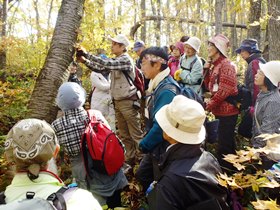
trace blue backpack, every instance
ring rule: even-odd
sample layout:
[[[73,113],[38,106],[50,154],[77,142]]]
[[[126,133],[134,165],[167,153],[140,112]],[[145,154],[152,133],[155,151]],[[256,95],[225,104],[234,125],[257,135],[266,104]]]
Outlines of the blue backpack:
[[[182,95],[190,99],[192,99],[198,102],[204,107],[204,103],[200,95],[197,94],[193,89],[189,87],[185,87],[184,84],[179,83],[176,81],[170,76],[168,76],[167,81],[160,84],[154,91],[155,95],[159,92],[158,90],[165,88],[165,89],[169,89],[170,85],[176,87],[176,95]]]

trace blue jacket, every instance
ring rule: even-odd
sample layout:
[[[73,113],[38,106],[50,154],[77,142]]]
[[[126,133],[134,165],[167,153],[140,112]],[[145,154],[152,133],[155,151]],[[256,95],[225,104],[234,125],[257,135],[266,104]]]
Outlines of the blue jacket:
[[[165,142],[163,139],[163,132],[155,118],[155,115],[160,108],[170,103],[176,95],[176,86],[171,84],[170,85],[170,80],[174,81],[176,84],[176,82],[170,75],[160,82],[151,95],[147,96],[149,101],[148,104],[149,117],[148,128],[149,129],[146,135],[141,141],[139,145],[140,149],[145,153],[152,152],[160,143]]]

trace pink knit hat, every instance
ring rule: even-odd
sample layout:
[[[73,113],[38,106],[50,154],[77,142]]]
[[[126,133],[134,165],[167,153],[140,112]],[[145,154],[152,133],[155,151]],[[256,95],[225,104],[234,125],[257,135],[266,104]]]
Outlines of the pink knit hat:
[[[184,43],[182,42],[177,42],[175,45],[175,47],[179,49],[181,55],[182,54],[184,53]]]
[[[217,49],[226,57],[227,57],[227,50],[229,46],[229,39],[225,36],[221,34],[219,34],[215,36],[210,39],[209,38],[209,42],[214,44]]]

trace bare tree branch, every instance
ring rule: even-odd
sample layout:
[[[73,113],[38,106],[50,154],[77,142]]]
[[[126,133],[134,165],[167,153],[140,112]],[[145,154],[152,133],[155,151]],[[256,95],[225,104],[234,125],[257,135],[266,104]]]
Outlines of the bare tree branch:
[[[210,23],[206,21],[202,20],[194,20],[186,18],[171,17],[159,16],[147,16],[143,18],[141,18],[143,19],[135,23],[134,27],[133,25],[130,31],[130,36],[133,37],[134,37],[134,35],[137,31],[140,26],[146,21],[157,21],[161,20],[174,21],[180,21],[189,23],[193,24],[206,23],[210,25],[211,26],[215,26],[215,23],[213,22]],[[225,27],[234,27],[243,29],[247,29],[247,25],[245,24],[224,23],[223,23],[222,22],[222,26]]]

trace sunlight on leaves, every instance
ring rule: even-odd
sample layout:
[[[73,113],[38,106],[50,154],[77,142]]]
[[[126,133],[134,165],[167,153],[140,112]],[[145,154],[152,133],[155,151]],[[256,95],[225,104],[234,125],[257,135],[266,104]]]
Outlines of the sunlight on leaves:
[[[255,209],[260,210],[279,210],[280,206],[278,204],[277,206],[276,200],[271,200],[271,199],[268,201],[263,200],[259,200],[252,202],[251,202]]]

